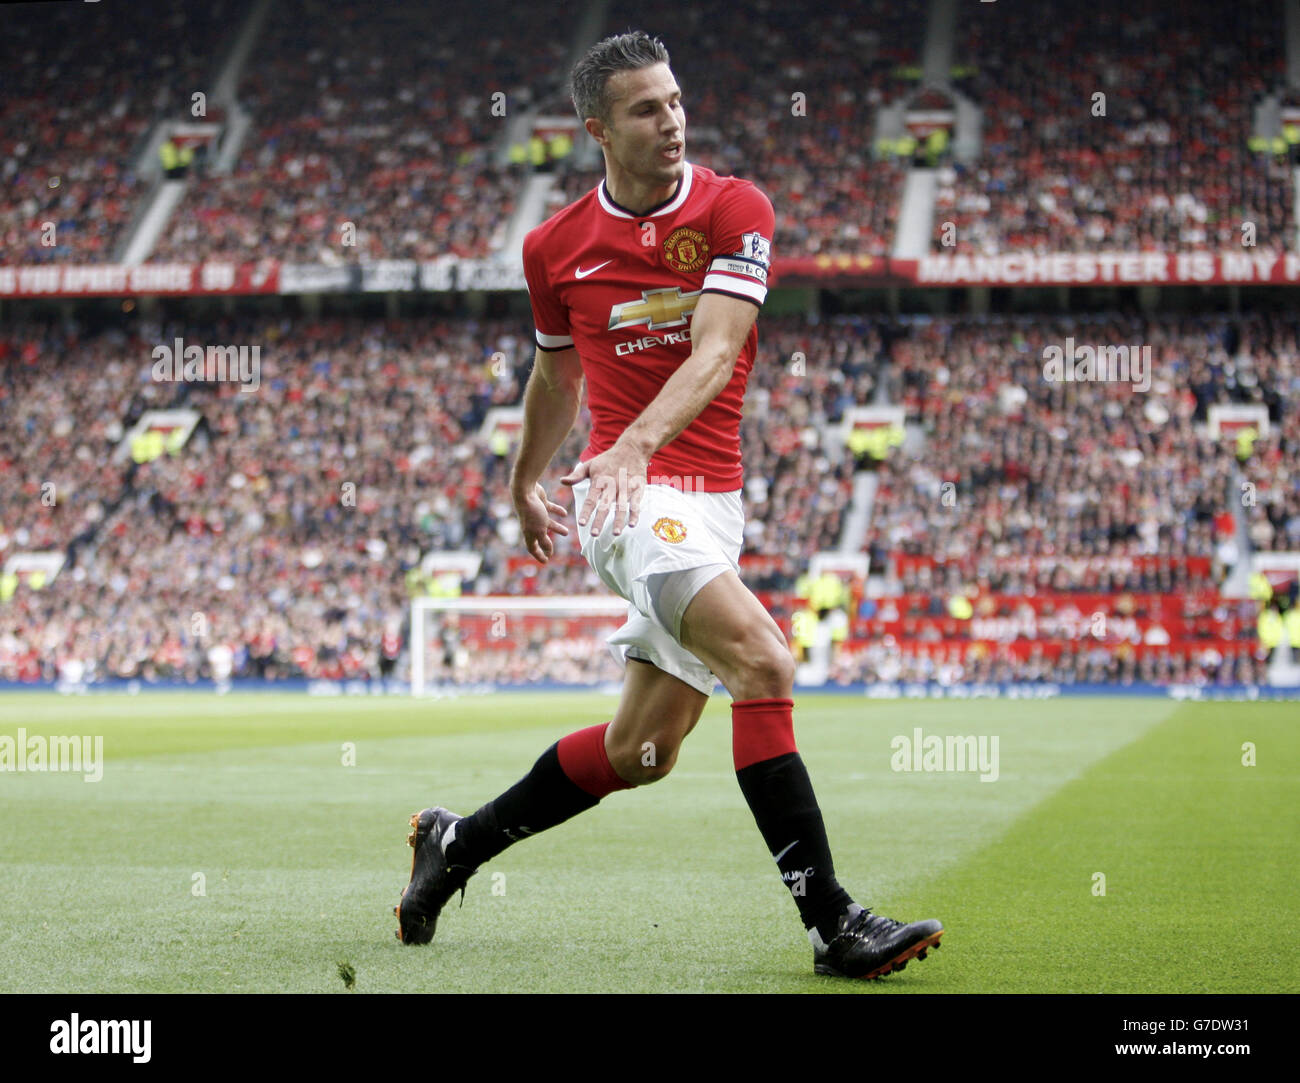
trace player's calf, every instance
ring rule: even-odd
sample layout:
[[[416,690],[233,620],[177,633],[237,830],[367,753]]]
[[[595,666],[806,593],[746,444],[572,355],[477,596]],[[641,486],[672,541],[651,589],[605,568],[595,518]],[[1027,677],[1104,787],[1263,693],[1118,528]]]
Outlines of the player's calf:
[[[629,658],[624,691],[617,712],[606,733],[604,749],[609,763],[618,777],[635,786],[653,783],[667,776],[675,764],[681,744],[699,720],[708,697],[683,681],[647,662]]]

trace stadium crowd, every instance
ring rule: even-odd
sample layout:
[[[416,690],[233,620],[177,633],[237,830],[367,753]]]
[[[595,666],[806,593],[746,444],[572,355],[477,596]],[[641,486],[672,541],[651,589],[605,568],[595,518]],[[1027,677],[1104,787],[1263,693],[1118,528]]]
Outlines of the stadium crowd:
[[[0,83],[0,251],[5,264],[111,262],[148,187],[130,165],[138,143],[158,118],[188,116],[193,92],[205,89],[213,71],[214,55],[248,5],[237,0],[219,0],[201,5],[175,5],[156,0],[142,0],[128,5],[7,5],[0,42],[0,67],[7,75]]]
[[[1220,545],[1236,534],[1233,506],[1243,503],[1232,443],[1212,440],[1204,430],[1209,405],[1258,401],[1278,420],[1295,414],[1300,388],[1295,376],[1295,323],[1278,317],[1037,317],[1029,318],[955,318],[918,321],[913,334],[896,340],[885,377],[916,427],[913,438],[883,463],[867,547],[877,568],[903,556],[927,555],[943,563],[932,573],[952,586],[977,573],[987,589],[1011,592],[1062,586],[1065,560],[1083,558],[1162,558],[1105,564],[1094,572],[1103,589],[1183,589],[1221,580]],[[1136,392],[1133,383],[1044,380],[1044,351],[1069,339],[1079,344],[1125,343],[1150,348],[1149,393]],[[1245,462],[1245,469],[1268,471],[1254,510],[1256,522],[1291,522],[1296,490],[1274,475],[1296,464],[1297,443],[1280,435]],[[923,567],[904,576],[904,589],[927,588],[914,577],[931,573]],[[1029,567],[1017,558],[1044,558]]]
[[[116,330],[87,336],[74,323],[28,329],[0,335],[0,490],[0,526],[9,528],[0,555],[6,551],[64,549],[95,528],[124,489],[123,465],[112,457],[125,433],[146,408],[166,406],[172,390],[140,379],[141,369],[147,371],[147,349]]]
[[[492,0],[476,8],[477,20],[442,20],[431,34],[429,11],[413,4],[374,9],[297,0],[272,6],[235,93],[253,122],[232,172],[191,171],[186,193],[148,257],[154,261],[277,259],[333,265],[373,260],[487,256],[500,245],[528,170],[498,163],[499,139],[510,116],[537,100],[569,113],[562,86],[567,42],[553,32],[548,11]],[[901,163],[870,159],[875,108],[901,90],[898,68],[913,63],[924,32],[923,14],[888,4],[827,4],[794,22],[777,6],[758,2],[745,20],[730,20],[727,5],[714,1],[684,10],[670,37],[675,66],[686,86],[692,158],[723,173],[761,178],[778,211],[776,250],[785,255],[887,254],[904,173]],[[0,90],[1,235],[6,263],[103,262],[114,260],[150,189],[131,166],[155,122],[189,120],[192,93],[210,92],[218,58],[249,7],[234,0],[181,11],[143,0],[102,35],[91,34],[92,9],[36,8],[11,21],[1,49],[9,71],[45,66],[39,82],[13,81]],[[761,92],[752,77],[756,57],[778,62],[779,82]],[[568,174],[558,189],[572,199],[594,186],[598,177]],[[612,11],[609,25],[639,22],[642,11]],[[106,54],[102,36],[122,46]]]
[[[1194,652],[1149,652],[1140,656],[1134,651],[1084,645],[1067,644],[1052,658],[1040,643],[1027,658],[981,649],[976,645],[929,652],[900,652],[896,644],[877,643],[843,654],[834,660],[830,674],[832,684],[872,683],[913,684],[932,682],[940,685],[1014,683],[1071,685],[1083,683],[1129,685],[1136,683],[1203,686],[1264,683],[1267,665],[1249,645],[1212,644]]]
[[[873,160],[868,133],[874,129],[876,109],[906,88],[897,75],[901,66],[914,63],[924,34],[924,10],[877,0],[823,3],[795,20],[779,3],[755,2],[739,20],[727,0],[707,0],[676,12],[672,33],[665,32],[677,78],[682,86],[690,158],[722,174],[760,179],[777,212],[773,251],[782,256],[888,255],[906,168],[892,159]],[[644,11],[632,3],[612,4],[604,32],[614,34],[644,19]],[[601,174],[570,174],[556,198],[557,206],[580,197],[600,182]]]
[[[508,490],[509,446],[478,431],[492,406],[518,403],[533,351],[528,322],[261,318],[184,328],[188,341],[252,342],[261,348],[260,388],[249,394],[234,383],[167,384],[153,381],[151,349],[182,329],[144,324],[130,334],[36,327],[0,339],[0,408],[5,442],[0,445],[0,564],[14,551],[71,546],[69,565],[42,590],[22,585],[0,601],[0,679],[56,671],[66,659],[101,676],[191,676],[210,670],[208,651],[220,643],[232,651],[234,674],[346,675],[377,672],[377,646],[391,626],[406,621],[411,592],[426,588],[420,558],[430,551],[469,550],[483,555],[481,572],[465,589],[477,593],[589,593],[600,585],[574,549],[541,575],[521,554]],[[811,553],[835,540],[851,482],[848,461],[831,464],[815,434],[848,401],[840,366],[869,388],[874,342],[866,332],[777,318],[753,379],[745,448],[752,519],[747,543],[752,552]],[[141,462],[115,451],[145,409],[166,406],[192,408],[202,419],[184,447]],[[557,479],[576,461],[588,428],[585,415],[551,470],[548,489],[568,501]],[[60,500],[45,506],[41,487],[53,478]]]
[[[982,148],[975,162],[944,161],[939,174],[933,250],[947,252],[951,222],[958,251],[1237,250],[1250,222],[1256,251],[1294,248],[1293,178],[1286,154],[1250,149],[1256,103],[1283,82],[1280,15],[1270,4],[1231,8],[1201,0],[1172,9],[1149,0],[1102,0],[1093,7],[985,5],[958,16],[958,84],[982,109]],[[525,164],[502,165],[505,126],[533,102],[564,115],[571,109],[562,87],[569,41],[555,32],[547,9],[486,0],[471,19],[437,20],[421,5],[359,6],[297,0],[272,5],[235,93],[253,122],[231,173],[197,172],[150,255],[151,260],[262,259],[334,265],[386,259],[487,256],[499,248],[528,173]],[[739,18],[726,0],[706,0],[675,13],[664,33],[685,92],[691,157],[721,173],[759,178],[777,210],[775,251],[780,257],[889,254],[908,163],[872,155],[878,109],[916,89],[927,7],[870,0],[822,3],[797,17],[771,0],[752,0]],[[142,0],[97,36],[95,7],[35,6],[10,19],[0,53],[9,71],[41,71],[38,80],[10,80],[0,91],[0,236],[6,263],[99,262],[114,259],[149,189],[131,166],[154,123],[189,119],[190,94],[209,85],[249,5],[235,0],[184,9]],[[591,190],[599,176],[565,169],[556,188],[556,206]],[[624,0],[609,7],[604,29],[613,33],[644,21],[644,10]],[[120,44],[106,54],[102,36]]]
[[[273,256],[291,262],[339,264],[380,259],[431,259],[440,255],[485,256],[500,242],[522,182],[523,169],[494,167],[492,149],[512,113],[528,100],[537,68],[562,67],[566,43],[548,30],[549,11],[492,0],[476,5],[476,19],[440,19],[422,5],[344,6],[306,1],[273,5],[237,93],[254,121],[233,172],[193,183],[151,259],[249,259]]]
[[[1067,5],[983,5],[959,22],[963,56],[975,72],[965,88],[983,110],[982,148],[978,160],[968,165],[950,163],[940,172],[933,249],[944,252],[943,224],[956,225],[956,250],[995,253],[1026,249],[1041,252],[1116,250],[1242,250],[1244,223],[1254,223],[1253,250],[1294,250],[1293,178],[1286,156],[1249,152],[1247,142],[1254,132],[1254,105],[1264,94],[1280,90],[1284,80],[1281,9],[1269,4],[1226,6],[1210,0],[1194,0],[1174,6],[1147,0],[1101,0],[1085,8]]]
[[[553,566],[541,571],[521,553],[508,493],[509,440],[480,430],[490,408],[517,403],[533,352],[526,320],[246,317],[183,330],[189,339],[260,344],[261,386],[251,394],[232,383],[167,384],[152,379],[151,348],[181,329],[146,323],[91,332],[66,323],[15,328],[0,340],[0,564],[16,551],[65,550],[69,565],[43,589],[0,584],[0,680],[52,675],[67,665],[102,676],[197,676],[227,650],[233,675],[374,676],[381,672],[380,644],[403,626],[412,594],[430,588],[420,562],[430,551],[471,550],[483,558],[470,593],[587,593],[600,588],[569,538]],[[876,465],[880,481],[866,542],[874,566],[908,591],[1185,590],[1218,584],[1241,477],[1256,478],[1256,503],[1243,506],[1255,542],[1294,540],[1297,522],[1296,321],[1289,317],[1080,317],[810,320],[791,316],[766,318],[742,431],[748,517],[745,553],[756,589],[788,593],[813,553],[837,547],[852,495],[854,458],[837,445],[843,411],[884,391],[905,406],[912,436]],[[1115,385],[1043,381],[1044,347],[1071,335],[1080,341],[1139,341],[1153,346],[1150,394]],[[1233,446],[1200,435],[1211,403],[1259,401],[1279,423],[1234,472]],[[177,405],[196,411],[201,421],[185,446],[150,459],[120,445],[145,409]],[[547,477],[548,490],[569,500],[559,482],[585,440],[585,415]],[[1093,673],[1100,662],[1094,653],[1051,660],[1052,673]],[[1162,661],[1116,659],[1113,664],[1166,676]],[[501,654],[496,663],[515,673],[523,663]],[[1026,672],[1024,662],[973,660]]]

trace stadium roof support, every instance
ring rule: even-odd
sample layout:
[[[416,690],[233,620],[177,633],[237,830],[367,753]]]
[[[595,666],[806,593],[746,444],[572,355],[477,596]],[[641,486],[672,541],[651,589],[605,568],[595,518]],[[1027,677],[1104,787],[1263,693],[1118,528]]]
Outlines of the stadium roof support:
[[[1300,4],[1295,0],[1290,0],[1284,5],[1285,19],[1286,63],[1287,83],[1291,87],[1300,89]]]
[[[239,31],[235,42],[216,80],[211,96],[214,103],[227,108],[235,103],[237,87],[247,61],[255,46],[270,9],[270,0],[257,0]]]
[[[186,191],[187,180],[161,180],[146,198],[148,202],[126,241],[120,262],[128,266],[137,266],[148,257]]]
[[[934,224],[937,183],[936,170],[912,167],[907,174],[898,216],[892,256],[901,259],[917,259],[929,254],[929,246]]]
[[[528,232],[543,221],[554,182],[554,175],[547,173],[535,173],[529,176],[520,195],[516,209],[509,223],[503,245],[496,255],[512,265],[519,265],[522,261],[523,242]]]
[[[922,49],[922,84],[933,86],[946,86],[949,82],[955,47],[956,21],[956,0],[931,0],[926,26],[926,33]]]

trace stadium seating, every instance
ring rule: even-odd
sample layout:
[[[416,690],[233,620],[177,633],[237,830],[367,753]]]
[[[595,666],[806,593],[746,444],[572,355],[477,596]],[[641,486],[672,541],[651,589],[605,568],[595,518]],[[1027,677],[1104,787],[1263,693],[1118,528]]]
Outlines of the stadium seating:
[[[382,634],[405,619],[413,584],[406,576],[429,550],[467,548],[484,555],[474,592],[524,596],[600,589],[569,538],[544,572],[522,555],[506,489],[509,457],[477,435],[488,408],[518,402],[532,352],[527,321],[247,317],[184,330],[189,339],[262,344],[262,388],[248,395],[233,384],[163,384],[150,379],[149,341],[167,341],[179,327],[84,332],[61,324],[18,327],[0,339],[0,560],[16,552],[52,547],[69,553],[69,566],[44,590],[21,586],[0,608],[0,680],[53,675],[69,657],[93,665],[96,676],[197,676],[216,641],[233,645],[236,675],[374,676]],[[933,608],[958,591],[984,599],[1158,592],[1203,599],[1184,617],[1201,621],[1127,656],[1119,640],[1034,656],[923,610],[915,627],[886,627],[859,609],[835,672],[845,680],[877,664],[867,646],[895,636],[914,674],[943,661],[980,673],[1087,675],[1205,672],[1208,657],[1215,675],[1253,671],[1250,621],[1239,613],[1203,642],[1219,581],[1223,510],[1233,495],[1233,446],[1200,436],[1196,427],[1214,402],[1263,401],[1281,424],[1240,467],[1259,497],[1246,511],[1257,544],[1293,542],[1297,531],[1296,321],[1289,317],[1079,317],[808,320],[766,317],[742,432],[749,519],[744,558],[747,577],[789,631],[795,582],[812,554],[837,546],[851,499],[853,459],[835,447],[843,411],[886,390],[925,443],[902,446],[877,466],[880,482],[866,544],[873,566]],[[1065,335],[1154,343],[1157,373],[1151,396],[1112,386],[1049,384],[1040,379],[1043,344]],[[204,421],[184,449],[137,464],[112,452],[142,410],[179,403],[198,411]],[[586,439],[584,417],[547,478],[553,493]],[[540,644],[530,645],[534,663],[497,656],[502,672],[533,672]],[[47,481],[59,499],[41,501]]]
[[[218,0],[200,5],[176,5],[157,0],[139,0],[127,5],[7,5],[0,42],[0,67],[7,75],[0,87],[0,256],[6,264],[111,262],[147,188],[130,165],[138,142],[158,118],[187,116],[192,92],[208,88],[215,58],[247,5],[230,0]],[[54,243],[48,243],[44,223],[55,224]]]
[[[1194,0],[1174,6],[1145,0],[1107,0],[1087,6],[990,4],[969,9],[959,22],[963,62],[976,70],[964,87],[983,109],[982,151],[971,165],[950,165],[941,173],[933,249],[947,252],[940,235],[945,221],[956,225],[956,250],[995,253],[1023,250],[1049,252],[1242,249],[1242,223],[1254,222],[1257,250],[1294,250],[1294,185],[1286,156],[1250,153],[1255,101],[1284,82],[1281,9],[1269,4],[1225,6],[1209,0]]]
[[[1283,83],[1280,13],[1267,4],[1228,9],[1206,0],[1178,6],[1108,0],[1085,10],[988,4],[958,13],[958,85],[982,110],[982,148],[976,161],[941,165],[933,251],[1240,250],[1243,223],[1254,223],[1256,251],[1295,249],[1294,183],[1288,155],[1248,149],[1256,101]],[[496,158],[509,111],[535,102],[565,114],[571,109],[562,88],[567,42],[552,33],[548,11],[491,0],[477,9],[480,20],[441,20],[420,6],[369,9],[300,0],[273,5],[236,91],[253,124],[231,174],[197,171],[149,258],[160,261],[276,259],[325,264],[492,254],[501,244],[528,171]],[[664,33],[686,93],[690,154],[701,165],[758,180],[774,201],[778,256],[887,256],[893,243],[907,162],[872,158],[877,109],[914,91],[925,32],[925,5],[832,2],[795,16],[777,4],[751,2],[741,18],[725,0],[707,0],[678,12]],[[249,6],[230,0],[183,12],[146,0],[111,25],[111,39],[124,44],[109,63],[87,27],[108,16],[71,7],[31,8],[7,20],[6,70],[48,57],[41,83],[10,82],[0,91],[3,259],[6,264],[111,262],[149,190],[132,168],[142,138],[156,121],[186,119],[190,93],[210,82]],[[599,174],[564,171],[554,206],[591,190]],[[606,14],[609,33],[644,21],[640,7],[618,2]],[[489,108],[495,92],[506,94],[506,117]],[[1107,94],[1106,115],[1094,116],[1093,94]],[[956,249],[941,241],[946,223],[956,226]],[[56,223],[58,244],[46,243],[46,222]]]
[[[152,256],[156,259],[245,259],[272,256],[296,263],[355,263],[363,260],[487,255],[500,241],[522,182],[522,168],[498,169],[492,165],[493,146],[507,119],[491,110],[493,93],[505,93],[506,109],[518,108],[540,69],[563,67],[564,43],[551,32],[548,9],[489,0],[476,6],[477,20],[450,20],[425,6],[341,6],[314,2],[274,4],[237,94],[253,115],[253,128],[231,175],[196,181]],[[346,243],[343,224],[355,226],[355,244]]]

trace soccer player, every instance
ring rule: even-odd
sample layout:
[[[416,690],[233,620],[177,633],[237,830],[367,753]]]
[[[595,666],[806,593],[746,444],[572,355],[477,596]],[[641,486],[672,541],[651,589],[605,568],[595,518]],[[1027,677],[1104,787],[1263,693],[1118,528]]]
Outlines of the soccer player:
[[[576,420],[585,380],[592,422],[590,444],[563,483],[573,487],[581,552],[607,586],[629,601],[629,619],[609,640],[626,667],[622,698],[612,721],[580,729],[548,748],[520,782],[466,818],[436,807],[412,815],[413,874],[397,909],[400,940],[412,945],[431,941],[440,910],[481,865],[514,843],[590,809],[612,792],[660,780],[672,770],[681,743],[696,724],[718,677],[732,696],[733,752],[738,783],[809,933],[817,973],[858,978],[879,978],[938,946],[944,928],[935,920],[901,924],[860,907],[837,881],[820,810],[792,733],[793,658],[780,628],[737,575],[743,538],[739,428],[746,382],[757,350],[756,316],[765,299],[775,213],[755,185],[687,162],[682,98],[661,41],[634,31],[595,44],[572,72],[572,94],[579,117],[605,154],[605,182],[528,234],[522,254],[536,328],[536,361],[524,395],[524,428],[510,486],[526,549],[543,566],[554,553],[553,535],[568,535],[564,508],[549,498],[539,480]]]

